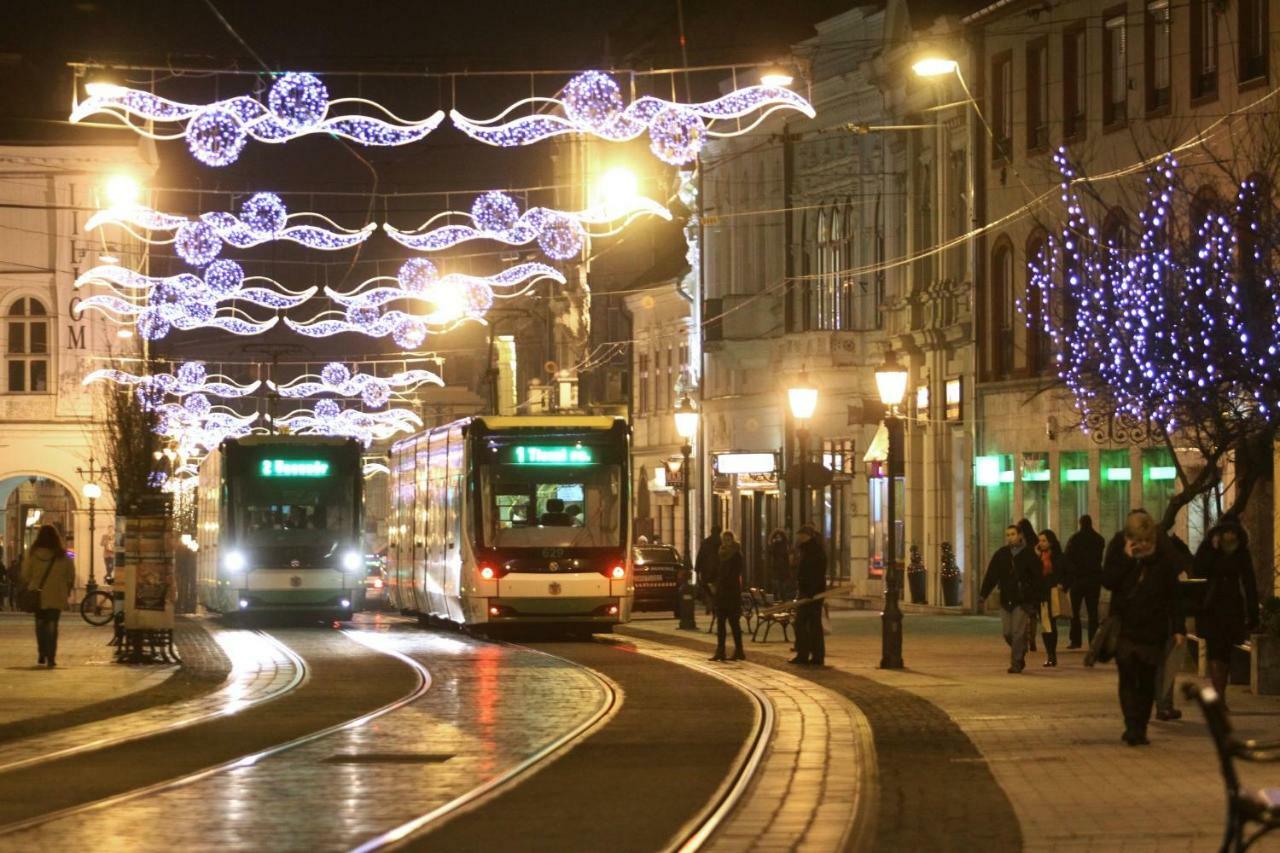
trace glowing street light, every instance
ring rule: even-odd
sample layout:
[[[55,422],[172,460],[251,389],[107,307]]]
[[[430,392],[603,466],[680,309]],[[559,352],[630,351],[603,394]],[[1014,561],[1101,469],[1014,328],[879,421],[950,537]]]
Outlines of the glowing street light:
[[[134,178],[126,174],[116,174],[109,177],[104,185],[104,194],[108,207],[114,209],[123,209],[137,206],[141,195],[141,188]]]
[[[679,592],[680,610],[680,630],[696,630],[692,575],[693,567],[691,548],[691,518],[689,498],[689,482],[693,473],[690,461],[693,441],[698,429],[699,413],[687,395],[682,395],[676,406],[674,415],[676,430],[682,439],[680,468],[684,529],[683,534],[684,582]]]
[[[956,61],[942,57],[931,56],[923,58],[914,63],[912,67],[913,71],[917,76],[925,78],[942,76],[953,73],[957,70],[958,65]]]
[[[760,80],[762,85],[772,87],[786,87],[791,85],[794,78],[786,69],[780,66],[768,66],[761,74]]]
[[[797,423],[796,434],[799,463],[800,521],[801,526],[807,523],[809,500],[806,478],[809,453],[808,447],[809,435],[807,424],[815,412],[818,399],[818,389],[810,384],[807,374],[803,368],[796,384],[788,389],[789,406],[793,417]]]
[[[902,658],[902,613],[898,602],[901,592],[901,576],[897,558],[897,478],[903,469],[903,425],[897,411],[904,397],[908,379],[908,369],[897,362],[893,354],[888,352],[884,362],[874,373],[880,399],[885,407],[884,423],[888,439],[887,457],[886,461],[888,489],[886,505],[887,520],[885,605],[882,614],[882,656],[880,667],[886,669],[900,669],[904,666]]]
[[[639,183],[636,174],[624,166],[615,166],[602,174],[594,184],[591,194],[591,207],[599,211],[612,220],[625,215],[634,207],[634,201],[639,194]]]

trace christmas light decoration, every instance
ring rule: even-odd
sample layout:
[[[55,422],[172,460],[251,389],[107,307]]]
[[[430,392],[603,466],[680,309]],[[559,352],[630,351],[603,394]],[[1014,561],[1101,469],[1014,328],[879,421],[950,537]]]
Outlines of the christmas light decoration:
[[[471,120],[455,109],[449,112],[455,127],[473,138],[490,145],[508,147],[528,145],[550,137],[570,133],[587,133],[608,141],[628,141],[648,132],[651,151],[666,162],[679,165],[694,161],[709,136],[735,136],[750,131],[775,110],[793,109],[811,118],[816,114],[806,99],[781,86],[749,86],[707,103],[682,104],[645,95],[627,106],[616,80],[600,71],[587,71],[573,77],[564,87],[561,99],[532,97],[516,102],[496,117],[486,120]],[[544,112],[506,120],[513,112],[530,105],[560,108],[564,115]],[[747,125],[721,131],[715,123],[735,121],[758,111],[759,115]]]
[[[81,384],[86,386],[99,381],[108,380],[120,385],[138,386],[139,398],[148,410],[162,404],[166,395],[181,395],[196,394],[231,399],[244,397],[256,391],[262,384],[259,380],[246,385],[241,385],[220,374],[208,375],[204,362],[188,362],[179,366],[176,372],[139,375],[113,368],[103,368],[92,371],[84,377]]]
[[[602,204],[580,212],[565,212],[536,206],[521,214],[517,203],[505,193],[492,191],[477,197],[469,213],[448,211],[435,215],[413,231],[400,231],[387,222],[382,227],[396,242],[419,251],[439,251],[473,239],[492,239],[511,245],[526,245],[536,240],[547,256],[557,260],[566,260],[577,255],[589,237],[597,238],[615,235],[641,215],[654,215],[670,221],[671,212],[653,200],[637,195],[630,196],[621,203]],[[432,228],[439,219],[470,218],[472,225],[452,223]]]
[[[398,372],[388,377],[377,377],[369,374],[359,373],[352,374],[344,364],[334,362],[325,365],[319,375],[306,374],[279,386],[269,381],[268,386],[274,389],[280,396],[290,398],[312,398],[324,395],[351,397],[360,396],[368,405],[379,408],[387,402],[393,394],[406,394],[425,384],[443,387],[444,382],[437,373],[423,369],[411,369]]]
[[[377,412],[365,412],[353,409],[342,409],[334,400],[319,400],[312,409],[298,409],[274,420],[275,426],[294,434],[311,435],[340,436],[355,438],[367,446],[376,441],[385,441],[400,433],[410,434],[423,426],[422,419],[409,409],[393,409]]]
[[[308,134],[324,133],[366,146],[399,146],[419,141],[435,130],[445,116],[441,110],[418,122],[404,120],[375,102],[359,98],[330,99],[325,83],[312,74],[292,72],[277,77],[270,90],[265,105],[251,96],[238,96],[203,106],[176,102],[145,91],[113,85],[95,85],[73,110],[69,120],[74,123],[99,114],[113,116],[142,135],[157,139],[185,138],[192,156],[207,165],[220,168],[236,161],[249,139],[278,145]],[[384,113],[385,119],[356,114],[329,116],[331,109],[338,104],[362,104]],[[157,132],[134,121],[186,124],[178,134]]]

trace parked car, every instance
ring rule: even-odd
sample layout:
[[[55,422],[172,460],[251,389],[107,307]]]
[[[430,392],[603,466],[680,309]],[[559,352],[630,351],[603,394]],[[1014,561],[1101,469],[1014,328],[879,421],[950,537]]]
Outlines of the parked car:
[[[666,545],[641,545],[633,549],[635,592],[634,610],[668,610],[679,616],[678,594],[678,579],[683,563],[678,550]]]

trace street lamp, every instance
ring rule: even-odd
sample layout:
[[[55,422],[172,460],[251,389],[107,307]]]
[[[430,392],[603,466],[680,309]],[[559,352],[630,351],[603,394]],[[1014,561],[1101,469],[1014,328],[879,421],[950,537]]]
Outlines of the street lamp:
[[[82,486],[82,495],[89,503],[89,577],[85,588],[89,592],[94,591],[97,587],[95,572],[95,554],[97,546],[96,539],[96,500],[101,497],[102,492],[101,487],[98,483],[91,480]],[[92,459],[90,465],[90,472],[92,472]]]
[[[636,174],[625,166],[615,166],[602,174],[594,183],[591,190],[590,207],[611,220],[625,216],[632,208],[639,193],[639,183]]]
[[[802,369],[796,384],[787,390],[792,417],[798,422],[796,431],[799,463],[799,488],[801,504],[800,521],[802,527],[807,521],[807,514],[809,499],[807,492],[806,469],[808,462],[808,448],[809,432],[807,424],[814,414],[818,399],[818,390],[809,383],[807,373]]]
[[[683,507],[683,549],[684,561],[683,584],[679,592],[680,612],[679,630],[697,630],[693,589],[693,564],[691,552],[691,518],[689,498],[689,482],[692,469],[690,459],[692,452],[692,441],[698,430],[699,414],[688,397],[684,394],[678,402],[674,414],[676,430],[682,440],[681,453],[681,487]]]
[[[913,64],[912,69],[916,75],[925,78],[943,76],[957,71],[958,65],[956,61],[947,58],[930,56],[922,58]]]
[[[879,396],[885,408],[884,421],[888,437],[887,470],[887,522],[885,603],[882,615],[882,657],[879,668],[900,670],[904,666],[902,656],[902,614],[898,602],[901,592],[901,577],[897,562],[896,497],[896,478],[902,470],[903,425],[897,411],[904,397],[908,379],[908,370],[898,363],[890,351],[881,366],[876,369],[875,376]]]

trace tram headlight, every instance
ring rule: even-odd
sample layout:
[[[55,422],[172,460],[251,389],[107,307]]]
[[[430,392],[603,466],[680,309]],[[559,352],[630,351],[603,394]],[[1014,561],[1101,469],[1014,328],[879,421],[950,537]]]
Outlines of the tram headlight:
[[[363,564],[361,557],[356,551],[347,551],[342,558],[342,566],[348,571],[353,572],[361,568]]]
[[[244,571],[246,564],[246,559],[243,553],[237,550],[233,550],[228,553],[224,559],[224,566],[229,572],[236,573]]]

